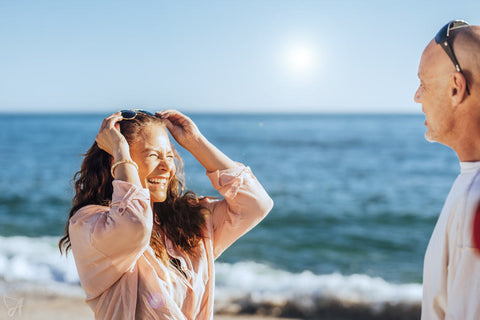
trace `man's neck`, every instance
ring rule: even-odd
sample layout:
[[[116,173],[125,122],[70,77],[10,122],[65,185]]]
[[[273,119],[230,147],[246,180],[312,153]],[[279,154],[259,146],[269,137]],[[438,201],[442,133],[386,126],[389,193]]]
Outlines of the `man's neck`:
[[[452,149],[456,152],[461,162],[473,162],[480,161],[480,119],[475,115],[470,115],[465,121],[461,121],[456,127],[457,131],[455,135],[456,137],[455,142],[451,144]]]

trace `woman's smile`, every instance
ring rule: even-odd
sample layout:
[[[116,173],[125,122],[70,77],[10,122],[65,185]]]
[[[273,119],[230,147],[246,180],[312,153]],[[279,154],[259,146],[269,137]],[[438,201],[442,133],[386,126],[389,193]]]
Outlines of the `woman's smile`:
[[[158,187],[163,188],[167,188],[170,176],[169,175],[167,176],[158,176],[147,178],[147,182],[149,186],[149,190],[151,185],[154,188]]]

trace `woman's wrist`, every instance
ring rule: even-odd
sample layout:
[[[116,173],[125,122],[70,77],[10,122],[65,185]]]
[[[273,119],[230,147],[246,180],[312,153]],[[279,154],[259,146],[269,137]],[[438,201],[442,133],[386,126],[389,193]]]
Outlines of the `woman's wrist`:
[[[235,162],[234,162],[228,157],[205,138],[202,136],[193,143],[189,151],[200,163],[208,172],[212,172],[212,171],[228,169],[236,166]]]
[[[131,156],[129,150],[128,145],[125,147],[119,147],[114,150],[113,153],[114,162],[116,162],[124,160],[131,160]]]
[[[137,171],[138,173],[138,165],[133,161],[129,159],[125,159],[123,160],[117,161],[112,165],[111,170],[111,174],[114,179],[115,179],[115,170],[118,166],[123,165],[132,165]]]
[[[199,154],[197,153],[202,152],[209,143],[209,142],[203,135],[199,134],[188,138],[185,144],[184,148],[188,150],[192,155]]]

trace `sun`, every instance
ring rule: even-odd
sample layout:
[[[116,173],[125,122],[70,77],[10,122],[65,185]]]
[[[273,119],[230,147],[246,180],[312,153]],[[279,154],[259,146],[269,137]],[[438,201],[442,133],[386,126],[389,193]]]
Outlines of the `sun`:
[[[305,72],[312,68],[314,64],[315,57],[313,49],[311,47],[304,45],[294,45],[289,47],[286,53],[286,61],[288,68],[295,72]]]

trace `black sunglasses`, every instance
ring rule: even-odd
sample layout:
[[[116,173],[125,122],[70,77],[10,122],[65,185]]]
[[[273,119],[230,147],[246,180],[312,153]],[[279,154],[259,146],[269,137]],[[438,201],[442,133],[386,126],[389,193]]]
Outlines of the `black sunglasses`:
[[[457,71],[461,73],[466,78],[457,60],[453,50],[453,46],[452,42],[453,40],[451,37],[450,31],[457,29],[462,28],[469,26],[469,24],[462,20],[454,20],[449,22],[443,27],[440,30],[435,37],[435,43],[440,44],[451,60],[455,66]],[[468,84],[466,84],[466,90],[468,95],[470,95],[470,90],[469,92]]]
[[[128,110],[122,110],[120,111],[122,116],[124,119],[125,120],[130,120],[134,119],[137,115],[138,113],[142,113],[150,116],[155,117],[155,114],[152,113],[148,111],[135,109],[130,109]]]

